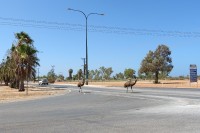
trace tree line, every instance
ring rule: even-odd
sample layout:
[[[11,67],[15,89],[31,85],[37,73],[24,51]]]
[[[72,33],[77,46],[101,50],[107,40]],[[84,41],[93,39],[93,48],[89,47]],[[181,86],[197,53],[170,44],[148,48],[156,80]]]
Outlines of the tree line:
[[[112,67],[109,67],[107,68],[103,66],[98,69],[93,70],[89,70],[89,80],[122,80],[131,78],[135,78],[135,70],[134,70],[130,68],[124,70],[124,73],[118,73],[113,76],[112,77],[113,72]],[[85,75],[84,70],[80,69],[74,74],[73,73],[73,69],[69,69],[68,72],[68,74],[69,76],[65,78],[63,74],[57,74],[56,75],[55,70],[53,66],[48,73],[46,74],[48,75],[44,75],[40,77],[39,78],[39,79],[43,78],[47,78],[48,79],[50,83],[54,83],[57,79],[57,81],[62,81],[69,80],[67,81],[74,80],[80,80],[84,79]]]
[[[134,78],[135,76],[135,70],[131,68],[126,69],[125,68],[124,73],[118,73],[113,76],[112,75],[114,71],[113,71],[112,67],[108,67],[102,66],[98,69],[93,70],[89,70],[89,77],[88,75],[89,80],[121,80],[130,78]],[[80,80],[84,78],[84,70],[80,69],[78,70],[76,74],[73,74],[73,69],[69,69],[68,71],[69,75],[66,80]]]
[[[171,53],[171,52],[168,46],[164,45],[159,45],[155,51],[151,51],[151,50],[147,53],[146,57],[142,60],[141,65],[138,71],[138,78],[143,79],[154,79],[154,83],[159,83],[158,79],[161,78],[161,79],[165,78],[169,76],[169,74],[173,68],[172,62],[172,58],[170,57]],[[118,73],[111,77],[111,76],[113,72],[112,67],[109,67],[107,68],[103,66],[98,69],[88,71],[89,75],[89,79],[92,80],[110,80],[108,79],[121,80],[131,78],[136,78],[135,73],[136,72],[135,70],[131,68],[125,69],[123,73],[122,72]],[[73,69],[69,69],[69,75],[68,79],[81,79],[79,78],[84,76],[83,75],[81,68],[77,73],[77,74],[72,77]]]

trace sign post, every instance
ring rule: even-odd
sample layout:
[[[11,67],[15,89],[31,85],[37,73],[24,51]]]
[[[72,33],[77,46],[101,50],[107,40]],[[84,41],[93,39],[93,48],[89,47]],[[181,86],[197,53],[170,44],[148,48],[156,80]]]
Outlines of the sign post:
[[[191,86],[191,82],[197,82],[197,86],[198,88],[198,83],[197,70],[197,66],[195,64],[191,64],[190,67],[190,84]]]

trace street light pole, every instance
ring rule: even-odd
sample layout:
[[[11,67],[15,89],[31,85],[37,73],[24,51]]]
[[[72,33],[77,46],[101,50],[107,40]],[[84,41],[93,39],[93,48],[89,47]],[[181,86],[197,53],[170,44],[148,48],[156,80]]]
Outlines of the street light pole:
[[[86,15],[83,11],[79,10],[75,10],[75,9],[68,8],[68,10],[75,11],[79,12],[83,14],[86,20],[86,85],[88,85],[88,51],[87,38],[87,21],[89,16],[92,15],[103,15],[105,14],[94,13],[90,13]]]
[[[85,66],[86,68],[85,63],[85,58],[81,58],[83,61],[84,62],[83,66],[84,78],[85,76]]]

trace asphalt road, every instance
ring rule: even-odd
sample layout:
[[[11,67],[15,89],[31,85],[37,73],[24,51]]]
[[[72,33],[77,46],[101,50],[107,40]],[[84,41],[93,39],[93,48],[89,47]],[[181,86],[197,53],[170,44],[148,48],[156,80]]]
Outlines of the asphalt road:
[[[140,133],[178,133],[176,132],[195,133],[200,132],[200,89],[179,89],[139,88],[134,88],[132,93],[126,93],[125,88],[113,87],[115,88],[109,88],[83,87],[83,92],[79,93],[77,87],[66,85],[54,85],[53,87],[72,90],[68,94],[41,99],[0,104],[0,132],[3,133],[86,133],[125,133],[129,132]]]

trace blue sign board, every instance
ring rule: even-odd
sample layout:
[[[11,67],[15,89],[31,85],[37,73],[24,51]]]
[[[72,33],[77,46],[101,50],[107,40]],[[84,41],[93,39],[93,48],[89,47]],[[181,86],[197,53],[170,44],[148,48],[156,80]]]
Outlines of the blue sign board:
[[[197,82],[197,69],[196,65],[192,64],[191,66],[190,64],[190,82]]]

